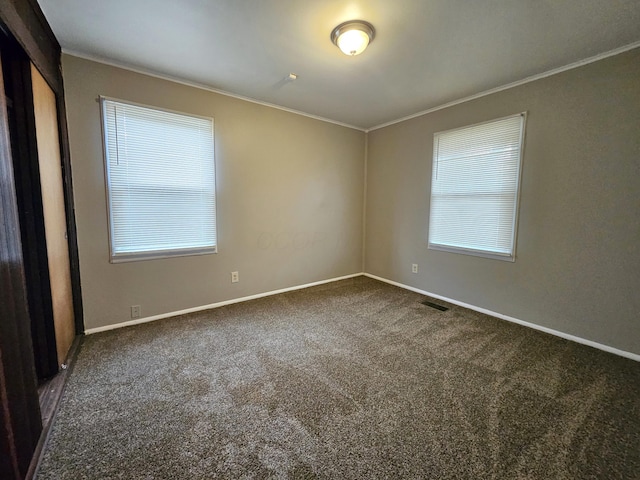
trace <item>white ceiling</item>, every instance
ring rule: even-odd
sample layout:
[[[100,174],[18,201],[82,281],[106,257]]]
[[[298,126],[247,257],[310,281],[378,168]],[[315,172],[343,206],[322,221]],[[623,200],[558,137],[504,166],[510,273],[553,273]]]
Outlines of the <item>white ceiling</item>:
[[[635,43],[640,42],[640,0],[159,0],[38,0],[64,51],[176,78],[365,129]],[[331,43],[330,32],[337,24],[350,19],[366,19],[376,27],[376,39],[361,56],[347,57]],[[284,81],[291,71],[299,76],[295,82]]]

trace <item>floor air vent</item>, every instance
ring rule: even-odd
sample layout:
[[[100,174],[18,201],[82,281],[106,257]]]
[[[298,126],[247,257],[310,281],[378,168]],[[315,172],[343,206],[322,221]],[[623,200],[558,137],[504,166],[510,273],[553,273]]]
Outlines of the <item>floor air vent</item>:
[[[426,300],[422,302],[422,304],[433,308],[443,312],[448,310],[449,308]]]

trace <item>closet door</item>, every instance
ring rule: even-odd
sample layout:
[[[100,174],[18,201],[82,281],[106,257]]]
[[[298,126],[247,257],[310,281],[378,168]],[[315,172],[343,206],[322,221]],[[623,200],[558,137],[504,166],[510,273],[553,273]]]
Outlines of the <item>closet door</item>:
[[[9,126],[2,69],[0,67],[0,479],[16,479],[25,477],[42,429],[31,343],[29,314],[27,305],[24,268],[18,211],[18,203],[14,179],[13,161],[10,142]],[[5,53],[0,44],[0,58]]]
[[[56,98],[54,93],[37,69],[31,64],[33,96],[37,146],[41,185],[45,231],[55,331],[58,363],[65,363],[67,354],[75,336],[75,330],[69,256],[67,237],[62,169],[57,118]]]

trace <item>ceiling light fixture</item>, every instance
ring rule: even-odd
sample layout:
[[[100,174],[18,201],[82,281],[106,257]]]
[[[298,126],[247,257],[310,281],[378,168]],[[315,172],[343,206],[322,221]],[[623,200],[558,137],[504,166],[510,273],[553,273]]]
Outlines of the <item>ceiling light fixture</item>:
[[[352,56],[358,55],[363,52],[374,38],[375,32],[374,26],[365,21],[359,20],[353,20],[342,23],[333,29],[331,36],[332,42],[339,47],[341,51],[347,55]]]

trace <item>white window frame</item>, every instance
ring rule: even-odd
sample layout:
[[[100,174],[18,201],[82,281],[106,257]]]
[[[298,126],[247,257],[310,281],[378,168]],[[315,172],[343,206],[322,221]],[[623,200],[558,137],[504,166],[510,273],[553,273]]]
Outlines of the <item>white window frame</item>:
[[[107,210],[107,216],[109,231],[109,243],[110,263],[118,263],[165,258],[200,255],[214,254],[218,252],[217,243],[217,202],[216,195],[217,191],[216,178],[214,121],[212,117],[201,116],[147,105],[105,96],[99,96],[101,115],[105,183]],[[108,142],[107,113],[104,102],[113,102],[117,104],[128,105],[144,108],[157,112],[161,112],[211,121],[212,158],[211,158],[213,173],[213,203],[212,210],[214,239],[211,245],[180,248],[158,249],[127,252],[116,252],[114,235],[112,183],[110,169],[110,156]]]
[[[430,210],[428,240],[428,249],[475,256],[506,261],[515,262],[516,255],[517,232],[520,197],[521,176],[524,151],[527,111],[515,114],[449,130],[434,133],[432,172],[432,181],[430,195]],[[447,244],[439,242],[432,238],[434,213],[434,186],[436,181],[438,157],[438,144],[440,136],[467,129],[472,129],[484,125],[501,121],[517,117],[521,118],[520,127],[518,161],[517,171],[515,177],[516,187],[513,209],[511,247],[510,252],[506,253],[467,246],[462,246]]]

